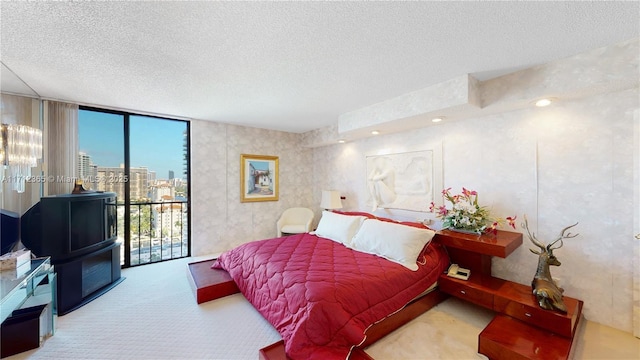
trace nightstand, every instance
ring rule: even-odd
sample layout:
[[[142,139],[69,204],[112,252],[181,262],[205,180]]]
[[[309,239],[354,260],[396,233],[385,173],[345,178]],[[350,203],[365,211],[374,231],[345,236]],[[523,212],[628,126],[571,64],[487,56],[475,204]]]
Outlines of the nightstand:
[[[568,309],[567,314],[546,310],[539,307],[530,287],[491,276],[491,257],[496,256],[505,258],[522,244],[522,234],[513,232],[499,231],[495,234],[481,235],[465,234],[447,230],[438,231],[434,240],[446,247],[452,262],[471,270],[471,275],[468,280],[455,279],[444,274],[439,277],[439,284],[441,291],[497,312],[496,316],[479,335],[478,352],[487,356],[491,359],[566,359],[570,358],[573,340],[581,314],[583,302],[566,296],[562,297]]]

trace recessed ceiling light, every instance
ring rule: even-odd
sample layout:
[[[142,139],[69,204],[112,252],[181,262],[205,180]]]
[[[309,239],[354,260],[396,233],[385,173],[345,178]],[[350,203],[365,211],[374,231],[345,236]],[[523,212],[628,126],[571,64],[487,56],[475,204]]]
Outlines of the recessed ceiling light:
[[[431,121],[435,123],[440,122],[445,118],[441,117],[435,117],[437,118],[433,118]]]
[[[543,98],[545,99],[541,99],[537,101],[536,101],[535,105],[538,107],[543,107],[547,106],[551,104],[552,100],[548,98]]]
[[[338,142],[338,143],[342,143],[340,144],[347,142],[343,139],[339,139]]]
[[[370,132],[372,133],[370,134],[374,135],[378,135],[380,132],[376,130],[374,130]]]

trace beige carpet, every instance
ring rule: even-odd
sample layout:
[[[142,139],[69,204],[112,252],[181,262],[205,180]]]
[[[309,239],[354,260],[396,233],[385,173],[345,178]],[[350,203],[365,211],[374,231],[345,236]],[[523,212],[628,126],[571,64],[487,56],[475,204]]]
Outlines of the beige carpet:
[[[493,312],[466,303],[455,298],[450,298],[378,342],[369,347],[366,352],[376,360],[381,359],[487,359],[486,357],[477,353],[477,336],[493,317]]]
[[[281,339],[279,335],[243,297],[239,294],[203,304],[197,305],[187,279],[186,264],[195,259],[182,259],[172,261],[126,269],[122,273],[127,279],[104,295],[75,311],[57,318],[55,335],[47,340],[39,349],[20,354],[10,358],[49,359],[257,359],[258,349]]]
[[[186,264],[199,259],[181,259],[153,265],[143,266],[122,270],[126,280],[104,295],[83,307],[57,319],[56,334],[47,340],[40,348],[7,358],[11,360],[22,359],[258,359],[258,349],[280,340],[280,336],[242,296],[238,294],[197,306],[187,279]],[[493,316],[491,312],[451,298],[367,349],[368,353],[378,360],[395,359],[482,359],[477,353],[477,335]],[[578,343],[578,359],[604,358],[640,359],[640,341],[628,334],[586,321],[587,329],[579,338],[590,340]]]

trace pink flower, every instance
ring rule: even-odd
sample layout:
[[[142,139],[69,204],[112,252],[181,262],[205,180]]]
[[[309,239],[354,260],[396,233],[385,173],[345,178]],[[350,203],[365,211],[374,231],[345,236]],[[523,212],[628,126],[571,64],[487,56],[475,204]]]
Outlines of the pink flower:
[[[441,216],[445,216],[448,212],[449,211],[445,208],[447,207],[443,205],[438,208],[438,215]]]
[[[489,227],[486,230],[487,233],[492,233],[496,234],[497,232],[498,222],[493,222],[493,224]]]
[[[451,208],[449,211],[445,205],[437,206],[433,201],[429,205],[429,211],[436,214],[437,218],[442,218],[444,227],[454,227],[479,232],[483,232],[497,234],[498,228],[506,223],[510,226],[515,229],[516,216],[512,216],[504,218],[498,218],[491,216],[489,209],[483,207],[478,204],[478,192],[464,187],[463,186],[461,194],[451,194],[451,187],[442,190],[442,194],[445,201],[450,203]]]
[[[474,190],[469,190],[463,187],[462,190],[464,191],[462,191],[465,196],[468,197],[475,195],[477,195],[477,192]]]

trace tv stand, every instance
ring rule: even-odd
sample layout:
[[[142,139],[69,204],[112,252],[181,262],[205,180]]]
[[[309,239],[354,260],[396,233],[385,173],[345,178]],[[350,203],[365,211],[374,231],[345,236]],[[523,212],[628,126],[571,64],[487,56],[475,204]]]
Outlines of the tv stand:
[[[75,258],[55,261],[54,264],[57,275],[57,297],[58,315],[64,315],[84,305],[100,296],[124,280],[121,276],[120,259],[120,243],[114,241],[112,244],[93,252]]]

